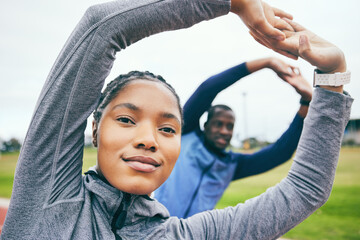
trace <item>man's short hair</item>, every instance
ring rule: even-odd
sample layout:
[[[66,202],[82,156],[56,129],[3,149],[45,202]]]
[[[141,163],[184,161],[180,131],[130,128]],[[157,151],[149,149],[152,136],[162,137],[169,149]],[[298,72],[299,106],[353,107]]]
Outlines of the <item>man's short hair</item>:
[[[216,110],[217,109],[221,109],[227,111],[233,111],[229,106],[221,104],[216,105],[212,106],[208,109],[208,111],[207,122],[212,118]]]

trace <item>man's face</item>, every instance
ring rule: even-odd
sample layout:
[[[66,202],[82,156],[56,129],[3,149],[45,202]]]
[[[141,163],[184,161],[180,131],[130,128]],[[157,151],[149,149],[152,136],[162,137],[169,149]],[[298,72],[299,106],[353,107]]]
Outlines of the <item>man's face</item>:
[[[230,110],[224,110],[220,108],[216,108],[213,117],[206,122],[204,126],[205,140],[207,143],[216,149],[220,150],[224,150],[230,143],[233,134],[233,130],[235,119],[234,113]]]

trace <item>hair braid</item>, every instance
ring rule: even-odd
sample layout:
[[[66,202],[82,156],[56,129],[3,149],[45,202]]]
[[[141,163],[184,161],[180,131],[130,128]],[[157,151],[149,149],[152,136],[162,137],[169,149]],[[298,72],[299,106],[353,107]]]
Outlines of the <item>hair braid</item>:
[[[107,84],[106,88],[101,94],[98,105],[93,114],[96,123],[98,124],[102,116],[102,114],[107,105],[112,101],[125,86],[129,83],[134,80],[140,80],[138,79],[144,80],[155,81],[163,83],[173,94],[176,98],[181,117],[181,121],[183,121],[182,118],[183,114],[181,105],[180,104],[180,100],[176,92],[172,86],[168,83],[165,80],[162,76],[154,74],[148,71],[143,72],[139,71],[132,71],[126,74],[122,74]]]

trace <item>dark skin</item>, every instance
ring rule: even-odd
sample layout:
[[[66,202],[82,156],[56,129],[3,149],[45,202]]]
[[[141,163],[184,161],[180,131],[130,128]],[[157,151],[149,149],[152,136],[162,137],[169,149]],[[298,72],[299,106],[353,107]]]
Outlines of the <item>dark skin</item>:
[[[220,151],[225,149],[230,143],[233,133],[233,129],[235,121],[235,117],[234,113],[230,110],[225,110],[220,108],[216,108],[214,114],[211,119],[208,120],[204,125],[204,131],[205,141],[208,145],[216,150]]]
[[[310,85],[301,74],[299,69],[276,58],[263,58],[246,62],[246,67],[251,74],[262,69],[268,68],[272,70],[284,81],[291,85],[301,97],[304,101],[311,101],[312,97],[312,88]],[[235,121],[235,114],[230,110],[225,110],[219,107],[215,109],[214,116],[205,123],[204,127],[205,143],[211,148],[216,151],[223,151],[229,146],[233,133],[233,128]],[[304,105],[300,105],[298,112],[299,116],[305,118],[307,114],[308,106]]]

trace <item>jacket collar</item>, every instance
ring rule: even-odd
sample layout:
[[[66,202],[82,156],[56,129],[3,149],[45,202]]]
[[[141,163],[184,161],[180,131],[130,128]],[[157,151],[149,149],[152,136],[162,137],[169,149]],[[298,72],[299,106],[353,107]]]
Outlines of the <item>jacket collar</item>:
[[[102,210],[108,217],[111,222],[116,212],[124,199],[125,193],[117,189],[110,185],[107,181],[100,178],[98,174],[93,170],[91,170],[86,173],[84,180],[85,188],[92,193],[94,197],[93,201],[96,201]],[[125,225],[135,222],[143,218],[150,218],[155,216],[163,218],[167,218],[170,216],[168,211],[165,206],[164,206],[156,200],[149,197],[145,196],[131,194],[127,204],[127,215],[125,221]]]

